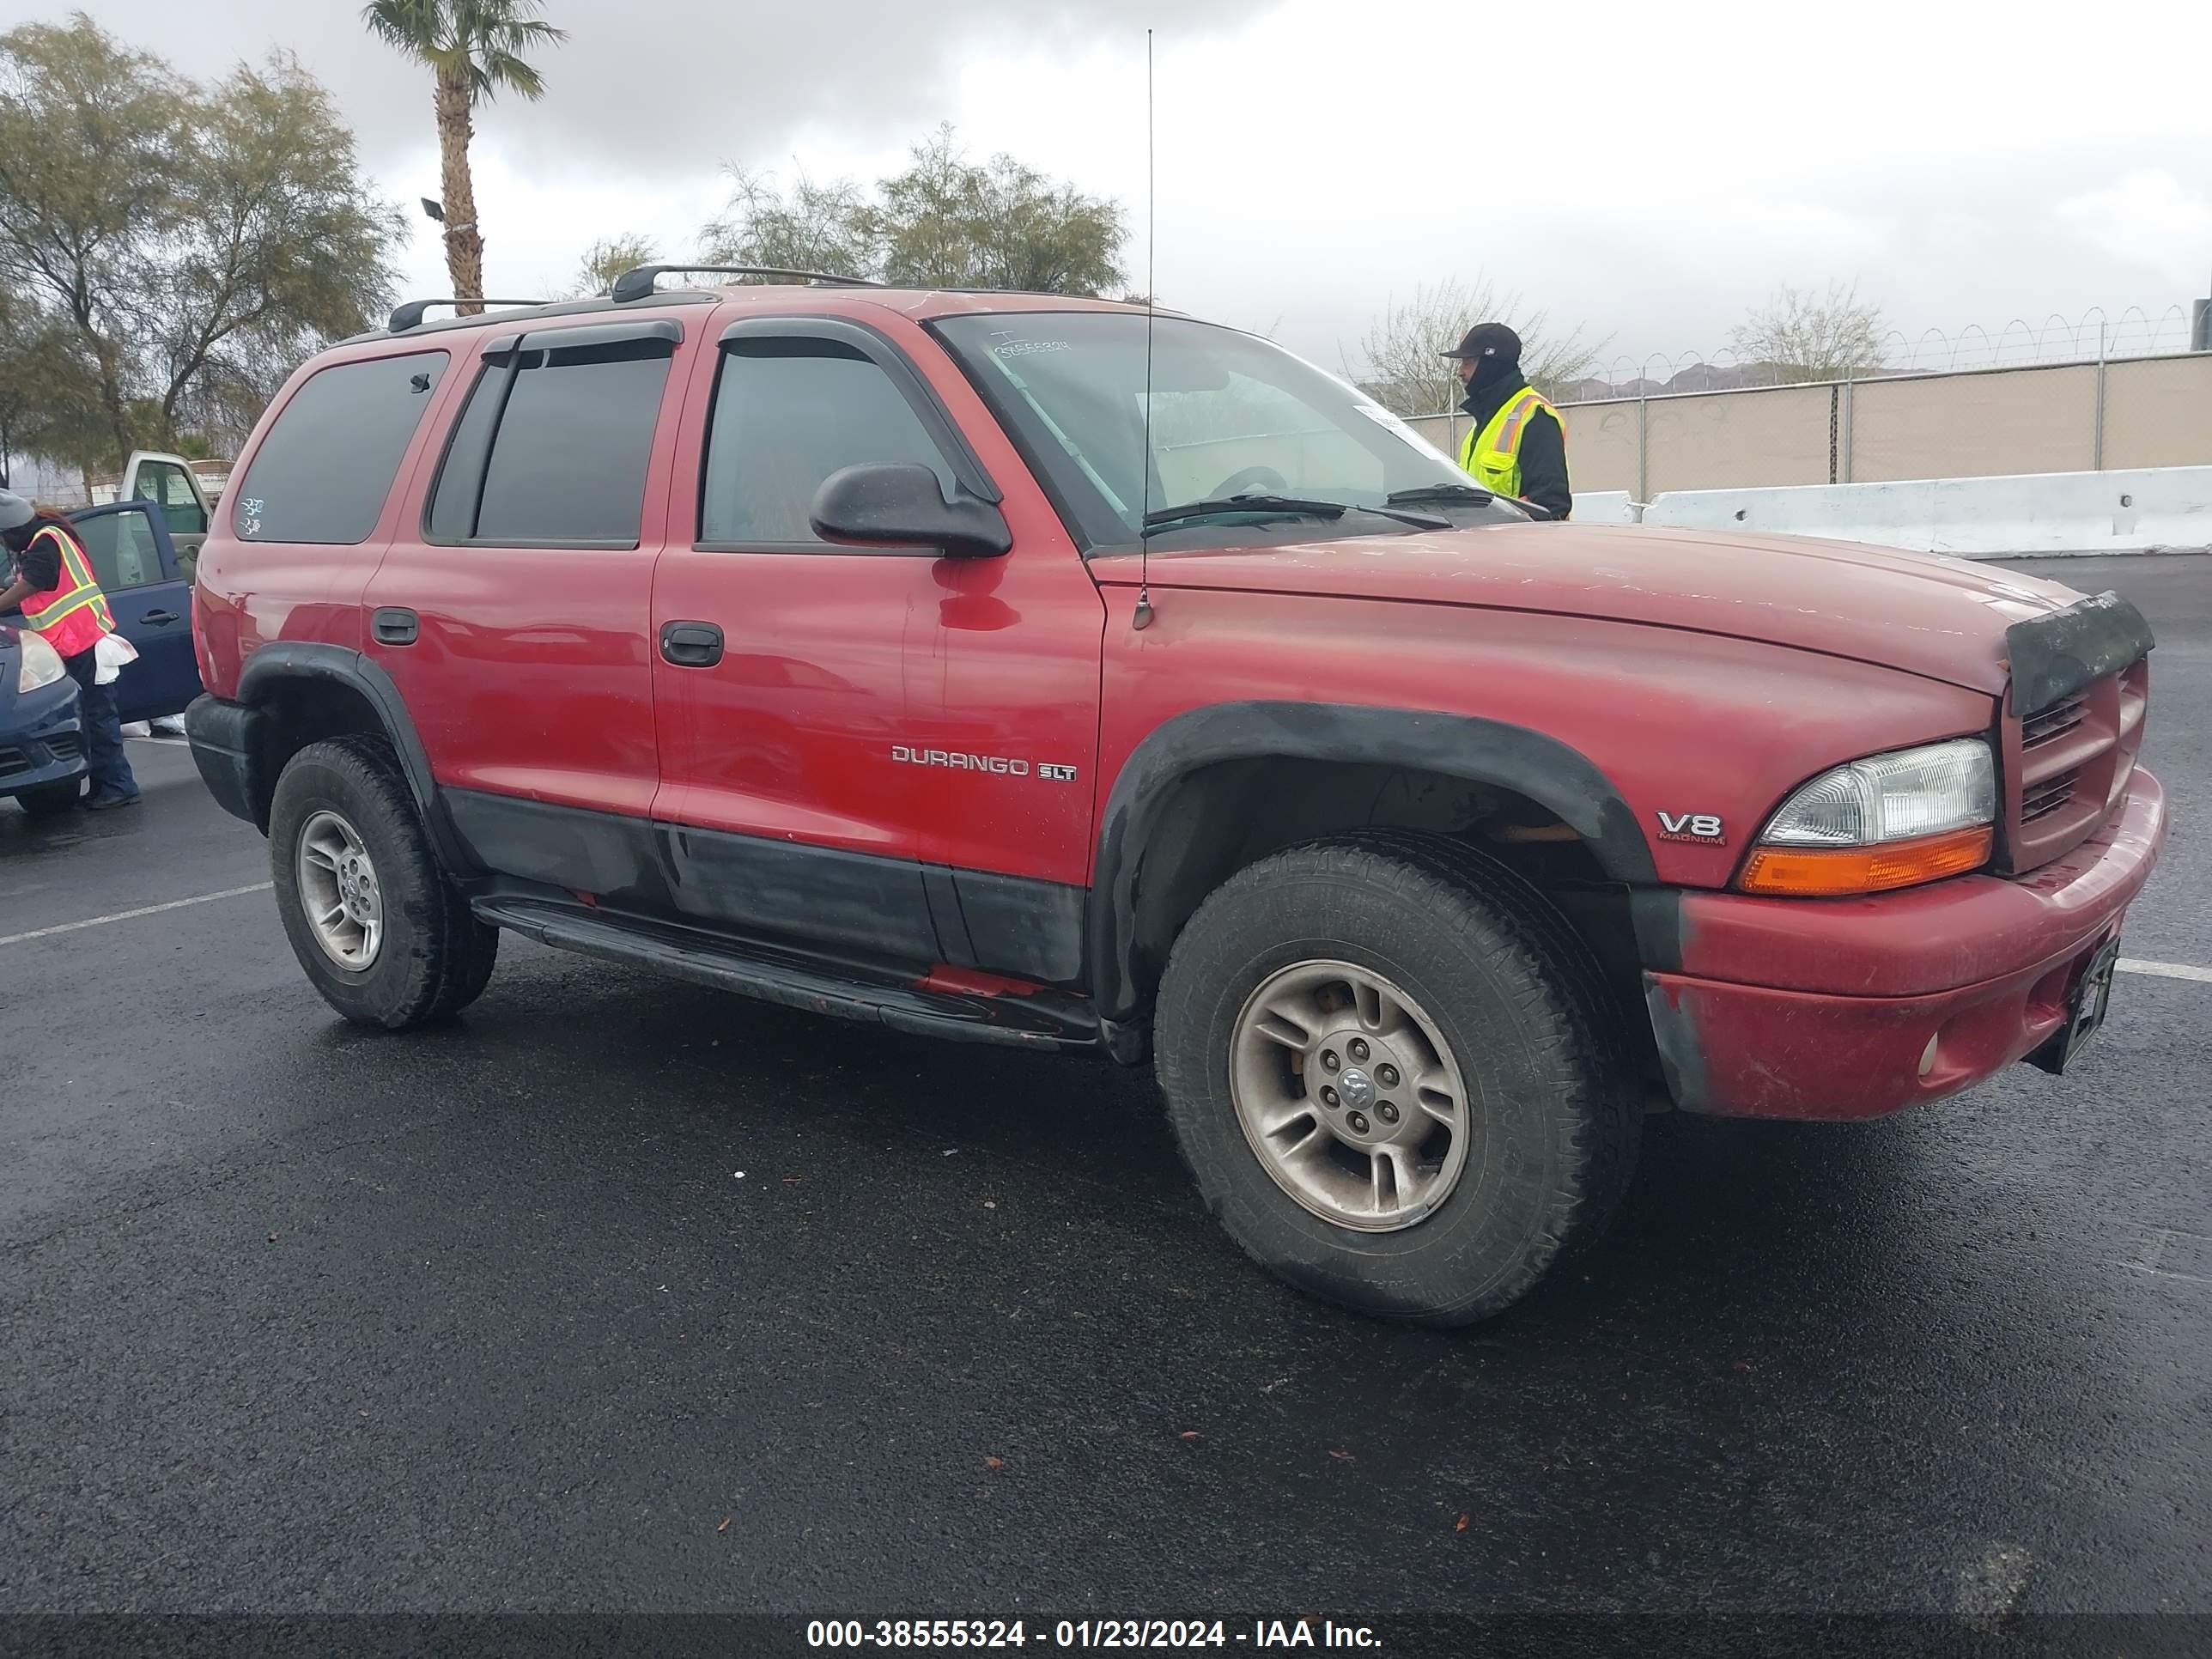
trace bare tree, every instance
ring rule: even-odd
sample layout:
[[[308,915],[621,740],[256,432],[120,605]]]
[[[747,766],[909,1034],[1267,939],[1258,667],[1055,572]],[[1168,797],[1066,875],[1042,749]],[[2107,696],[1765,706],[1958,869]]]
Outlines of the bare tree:
[[[1551,396],[1588,374],[1608,341],[1588,341],[1580,325],[1561,335],[1552,331],[1544,310],[1526,310],[1517,292],[1500,295],[1490,278],[1478,273],[1471,283],[1455,278],[1417,288],[1410,302],[1391,301],[1360,342],[1369,368],[1364,376],[1346,369],[1346,378],[1358,380],[1376,399],[1400,415],[1433,415],[1455,409],[1464,395],[1451,363],[1443,356],[1478,322],[1504,322],[1515,330],[1523,342],[1522,367],[1532,385]]]
[[[1783,285],[1731,333],[1731,345],[1741,362],[1769,368],[1774,380],[1786,384],[1829,380],[1869,373],[1881,368],[1884,324],[1879,307],[1856,300],[1856,287],[1832,281],[1824,297]]]

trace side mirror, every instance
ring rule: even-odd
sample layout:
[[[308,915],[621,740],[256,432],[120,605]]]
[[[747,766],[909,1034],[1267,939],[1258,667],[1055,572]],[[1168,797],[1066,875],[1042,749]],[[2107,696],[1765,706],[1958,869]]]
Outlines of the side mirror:
[[[1002,513],[993,504],[963,496],[947,501],[934,471],[919,464],[877,464],[850,466],[834,473],[822,483],[812,503],[809,518],[815,532],[830,542],[866,545],[917,545],[935,547],[951,558],[1001,556],[1012,549],[1011,532]]]

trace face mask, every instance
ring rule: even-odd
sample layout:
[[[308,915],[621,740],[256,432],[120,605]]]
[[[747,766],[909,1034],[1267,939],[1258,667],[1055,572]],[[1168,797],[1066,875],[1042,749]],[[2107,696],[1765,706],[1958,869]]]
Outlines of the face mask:
[[[1485,356],[1476,360],[1473,376],[1468,383],[1469,392],[1480,392],[1510,378],[1517,378],[1520,372],[1517,362],[1502,357]]]

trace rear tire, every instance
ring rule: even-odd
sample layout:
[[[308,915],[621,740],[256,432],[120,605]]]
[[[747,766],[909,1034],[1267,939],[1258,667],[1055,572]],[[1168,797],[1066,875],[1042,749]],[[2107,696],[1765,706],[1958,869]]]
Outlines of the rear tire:
[[[82,797],[82,780],[79,778],[41,786],[19,793],[16,797],[19,805],[27,817],[43,818],[60,815],[76,806]]]
[[[1466,1325],[1498,1314],[1603,1231],[1633,1175],[1643,1118],[1599,971],[1587,948],[1545,897],[1502,866],[1449,842],[1379,831],[1330,839],[1274,854],[1234,876],[1203,902],[1173,948],[1155,1010],[1158,1071],[1176,1136],[1209,1206],[1254,1260],[1302,1289],[1369,1315],[1438,1326]]]
[[[382,739],[355,736],[313,744],[293,756],[278,780],[271,805],[270,835],[274,887],[283,926],[301,966],[327,1002],[349,1021],[396,1030],[414,1029],[455,1013],[482,994],[495,964],[499,933],[476,919],[465,901],[445,879],[391,747]]]

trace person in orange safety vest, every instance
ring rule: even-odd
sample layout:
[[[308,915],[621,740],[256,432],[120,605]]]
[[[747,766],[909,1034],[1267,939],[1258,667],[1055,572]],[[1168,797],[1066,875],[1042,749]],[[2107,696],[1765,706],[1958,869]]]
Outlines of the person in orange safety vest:
[[[125,752],[114,683],[99,684],[96,648],[101,638],[115,632],[113,620],[83,545],[65,520],[0,489],[0,537],[15,559],[15,578],[0,594],[0,613],[21,607],[24,623],[54,649],[78,687],[91,790],[83,805],[89,810],[103,810],[132,804],[140,793]]]

